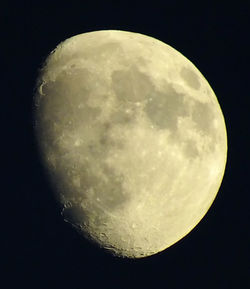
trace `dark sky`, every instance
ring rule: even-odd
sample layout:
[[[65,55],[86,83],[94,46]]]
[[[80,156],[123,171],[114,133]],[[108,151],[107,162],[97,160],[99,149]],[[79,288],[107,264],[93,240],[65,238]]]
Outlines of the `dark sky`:
[[[3,78],[1,100],[1,123],[3,128],[2,149],[2,195],[1,210],[4,214],[2,221],[1,238],[4,242],[0,259],[4,266],[4,279],[0,282],[6,282],[2,288],[46,288],[95,289],[174,288],[206,289],[250,288],[250,247],[249,130],[249,46],[250,13],[248,1],[197,1],[159,1],[65,1],[10,1],[6,4],[1,4],[1,51]],[[206,216],[190,234],[173,246],[161,253],[147,258],[136,260],[119,259],[111,256],[80,238],[77,233],[63,221],[38,159],[32,126],[32,95],[38,68],[47,55],[57,44],[65,39],[77,34],[101,29],[117,29],[138,32],[160,39],[180,51],[196,65],[209,82],[216,94],[224,114],[227,127],[229,147],[226,171],[218,196]]]

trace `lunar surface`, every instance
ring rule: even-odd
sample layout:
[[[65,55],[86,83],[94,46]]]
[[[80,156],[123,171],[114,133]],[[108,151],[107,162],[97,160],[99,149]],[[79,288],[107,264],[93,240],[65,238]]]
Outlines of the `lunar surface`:
[[[115,255],[132,258],[145,257],[161,251],[172,245],[189,233],[199,222],[209,209],[219,189],[223,177],[227,154],[227,140],[225,123],[222,112],[214,92],[198,69],[185,57],[170,46],[154,38],[137,33],[112,30],[104,30],[81,34],[65,40],[49,55],[42,68],[37,83],[34,103],[35,111],[35,129],[42,160],[62,209],[62,217],[86,237]]]

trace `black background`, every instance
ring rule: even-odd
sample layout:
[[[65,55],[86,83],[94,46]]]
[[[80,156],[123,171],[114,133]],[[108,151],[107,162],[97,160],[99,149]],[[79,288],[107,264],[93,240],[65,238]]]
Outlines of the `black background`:
[[[70,288],[74,289],[87,288],[119,289],[138,288],[250,288],[250,250],[249,167],[249,36],[249,23],[250,11],[246,1],[131,1],[65,1],[11,1],[1,4],[1,49],[2,87],[1,91],[2,159],[1,210],[4,214],[1,220],[1,238],[4,242],[0,259],[3,264],[2,288]],[[228,159],[224,178],[218,196],[206,216],[189,235],[165,251],[147,258],[135,260],[122,259],[113,257],[85,241],[63,221],[38,159],[32,126],[32,96],[38,68],[51,50],[60,42],[76,34],[102,29],[117,29],[137,32],[152,36],[167,43],[182,53],[196,65],[209,82],[217,96],[225,117],[228,135]]]

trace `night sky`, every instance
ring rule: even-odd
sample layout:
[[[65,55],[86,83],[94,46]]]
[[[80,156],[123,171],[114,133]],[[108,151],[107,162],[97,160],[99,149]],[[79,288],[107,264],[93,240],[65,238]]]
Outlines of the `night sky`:
[[[247,1],[201,1],[194,4],[190,1],[65,1],[9,1],[1,5],[1,56],[2,66],[1,123],[3,135],[1,142],[2,147],[1,212],[3,212],[1,236],[2,242],[0,259],[3,266],[2,288],[96,289],[174,288],[207,289],[250,288],[250,240],[249,137],[249,94],[250,10]],[[228,159],[224,178],[218,194],[210,210],[196,228],[183,239],[163,252],[146,258],[135,260],[122,259],[114,257],[84,240],[68,224],[63,221],[38,157],[32,124],[32,97],[38,69],[48,54],[62,41],[77,34],[101,29],[117,29],[142,33],[156,38],[172,46],[194,63],[206,78],[216,94],[224,115],[228,133]]]

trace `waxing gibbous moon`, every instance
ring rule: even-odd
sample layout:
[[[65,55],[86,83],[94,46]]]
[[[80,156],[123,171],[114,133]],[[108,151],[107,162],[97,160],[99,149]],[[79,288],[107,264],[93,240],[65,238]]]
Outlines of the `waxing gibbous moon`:
[[[37,83],[35,98],[35,129],[42,161],[50,179],[58,200],[62,206],[62,217],[86,237],[116,255],[131,258],[145,257],[161,251],[172,245],[189,233],[199,222],[209,209],[219,189],[224,173],[227,154],[227,139],[224,118],[215,94],[202,74],[187,58],[170,46],[154,38],[137,33],[113,30],[104,30],[77,35],[62,42],[47,58],[41,70]]]

